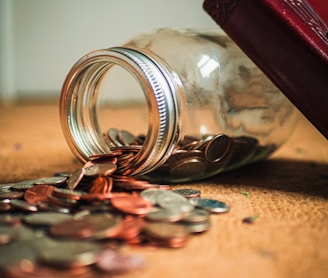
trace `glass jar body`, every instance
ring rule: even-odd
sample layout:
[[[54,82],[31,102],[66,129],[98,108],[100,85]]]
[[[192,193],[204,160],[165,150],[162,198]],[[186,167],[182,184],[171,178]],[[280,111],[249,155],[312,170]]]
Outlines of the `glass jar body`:
[[[205,31],[166,29],[160,29],[136,37],[121,47],[95,51],[81,58],[68,75],[63,87],[61,99],[61,119],[66,138],[74,153],[82,160],[87,161],[92,154],[108,153],[118,148],[125,147],[125,153],[130,151],[132,158],[121,167],[122,174],[129,174],[159,181],[180,182],[198,180],[265,158],[280,146],[289,136],[295,123],[296,112],[293,106],[260,70],[242,52],[230,39],[215,32]],[[146,103],[147,125],[142,135],[126,144],[112,140],[120,132],[115,128],[109,132],[102,130],[99,124],[99,110],[106,103],[115,103],[115,94],[99,88],[107,82],[109,86],[113,79],[106,81],[103,76],[111,74],[117,65],[134,78]],[[138,102],[133,94],[128,96],[123,102]],[[107,94],[113,95],[110,100],[106,99]]]

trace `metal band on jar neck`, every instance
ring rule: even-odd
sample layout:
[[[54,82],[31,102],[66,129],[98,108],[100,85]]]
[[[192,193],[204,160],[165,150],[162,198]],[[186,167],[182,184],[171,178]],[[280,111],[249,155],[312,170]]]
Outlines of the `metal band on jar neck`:
[[[155,169],[166,160],[177,143],[181,134],[181,113],[183,113],[185,103],[182,99],[184,95],[182,83],[177,75],[162,60],[152,53],[131,48],[120,47],[103,50],[97,50],[82,57],[73,67],[68,74],[62,88],[60,103],[60,115],[62,128],[69,146],[76,157],[83,162],[87,161],[89,156],[96,154],[111,153],[110,147],[103,137],[97,118],[96,108],[98,94],[97,87],[103,76],[114,65],[119,65],[131,74],[139,83],[146,97],[148,108],[151,114],[145,142],[130,166],[130,174],[144,174]]]

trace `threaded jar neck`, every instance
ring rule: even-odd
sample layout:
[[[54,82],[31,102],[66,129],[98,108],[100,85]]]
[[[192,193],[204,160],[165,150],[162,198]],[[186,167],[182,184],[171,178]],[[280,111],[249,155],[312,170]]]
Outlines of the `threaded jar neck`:
[[[144,93],[147,104],[149,114],[147,134],[143,146],[130,163],[128,173],[134,175],[147,173],[155,169],[165,162],[180,139],[181,134],[181,115],[185,109],[185,103],[182,99],[184,95],[182,83],[176,73],[161,59],[151,52],[133,48],[120,47],[94,51],[82,57],[72,68],[68,74],[62,88],[60,103],[60,115],[62,128],[69,146],[76,157],[83,162],[87,161],[91,155],[111,153],[111,148],[104,138],[97,115],[98,89],[104,75],[109,72],[112,66],[117,65],[121,67],[134,77]]]

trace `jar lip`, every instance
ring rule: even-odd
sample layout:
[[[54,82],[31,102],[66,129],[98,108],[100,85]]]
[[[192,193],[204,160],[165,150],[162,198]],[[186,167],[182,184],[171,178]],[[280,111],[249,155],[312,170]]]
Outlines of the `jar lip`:
[[[184,102],[180,99],[184,97],[182,82],[176,73],[160,58],[150,51],[129,47],[115,47],[107,49],[97,50],[85,55],[77,61],[68,74],[63,84],[60,101],[60,115],[62,128],[69,146],[76,157],[84,163],[92,154],[111,153],[110,147],[105,141],[101,133],[96,116],[95,98],[97,97],[95,85],[101,83],[101,77],[114,65],[119,65],[133,76],[141,86],[145,96],[149,110],[152,114],[149,120],[149,126],[145,142],[141,150],[136,155],[131,164],[130,174],[146,174],[161,165],[169,157],[170,152],[179,141],[181,134],[181,113],[184,109]]]

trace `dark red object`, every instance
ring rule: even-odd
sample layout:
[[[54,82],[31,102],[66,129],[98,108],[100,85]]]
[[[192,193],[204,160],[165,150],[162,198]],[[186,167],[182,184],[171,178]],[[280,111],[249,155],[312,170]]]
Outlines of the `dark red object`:
[[[205,0],[203,6],[205,10],[237,44],[262,70],[299,109],[321,132],[328,139],[328,32],[327,22],[328,8],[327,0],[311,0],[312,6],[305,0]]]

